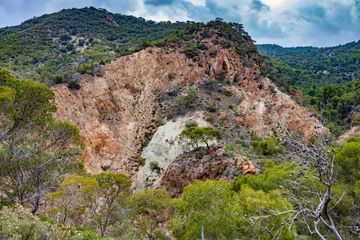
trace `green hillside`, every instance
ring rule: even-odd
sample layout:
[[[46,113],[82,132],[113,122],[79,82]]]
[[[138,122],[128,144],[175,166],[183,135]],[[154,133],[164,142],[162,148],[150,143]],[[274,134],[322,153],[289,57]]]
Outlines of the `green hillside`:
[[[276,45],[272,45],[268,44],[264,45],[257,45],[260,53],[273,59],[279,60],[296,69],[303,70],[308,77],[302,80],[296,79],[298,84],[303,84],[325,82],[337,83],[356,79],[360,78],[360,41],[334,47],[321,48],[307,47],[284,48]]]
[[[332,130],[337,135],[341,134],[345,129],[357,123],[359,119],[353,119],[348,115],[353,111],[358,111],[360,104],[360,41],[334,47],[324,48],[305,47],[285,48],[275,45],[257,45],[258,49],[262,55],[265,55],[263,73],[272,79],[285,91],[290,93],[295,89],[299,90],[305,95],[301,102],[306,105],[312,105],[318,112],[320,117]]]
[[[49,85],[54,81],[58,82],[70,77],[78,67],[82,64],[80,71],[86,71],[93,62],[103,63],[111,59],[134,52],[154,42],[159,42],[173,34],[177,33],[189,24],[185,23],[156,22],[134,17],[111,13],[105,10],[90,7],[81,9],[70,9],[28,20],[18,26],[0,29],[0,67],[10,70],[18,77],[39,79]]]

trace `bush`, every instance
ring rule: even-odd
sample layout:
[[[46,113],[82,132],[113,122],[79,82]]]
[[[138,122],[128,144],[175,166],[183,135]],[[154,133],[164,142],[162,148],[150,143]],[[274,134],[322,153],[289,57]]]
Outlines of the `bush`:
[[[136,158],[136,161],[140,166],[144,166],[146,161],[146,159],[141,156],[140,156]]]
[[[151,171],[160,171],[160,168],[158,162],[154,161],[150,162],[150,167]]]
[[[175,79],[176,75],[176,73],[175,72],[171,72],[167,74],[169,75],[168,76],[169,80],[171,80]]]
[[[216,48],[211,48],[209,51],[209,55],[212,57],[216,57],[217,53],[218,52]]]
[[[69,88],[75,90],[79,90],[81,87],[78,81],[76,80],[70,80],[67,85],[68,87]]]
[[[257,154],[262,155],[269,156],[275,154],[280,154],[284,153],[285,149],[284,148],[275,137],[269,137],[268,139],[264,141],[258,140],[254,140],[251,145],[253,149]]]
[[[4,239],[68,239],[68,233],[62,230],[55,225],[42,221],[33,215],[21,208],[12,208],[4,207],[0,212],[0,238],[4,237]]]
[[[191,44],[189,45],[185,48],[184,53],[188,58],[194,58],[194,57],[198,56],[197,50],[197,46],[195,44]]]
[[[352,121],[352,126],[360,126],[360,117],[355,119]]]
[[[206,108],[207,111],[213,113],[217,112],[218,108],[215,104],[210,104],[212,105],[208,105]]]

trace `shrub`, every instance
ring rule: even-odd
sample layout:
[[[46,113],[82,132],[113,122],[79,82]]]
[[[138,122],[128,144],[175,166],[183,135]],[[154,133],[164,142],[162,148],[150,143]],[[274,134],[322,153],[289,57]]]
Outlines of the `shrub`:
[[[150,167],[151,171],[160,171],[160,167],[158,163],[159,162],[153,161],[151,162],[150,163]]]
[[[185,48],[184,53],[187,57],[192,58],[196,57],[197,56],[198,56],[197,50],[197,46],[195,44],[191,44],[189,45]]]
[[[224,81],[226,78],[227,72],[226,71],[222,71],[216,74],[216,80],[220,82],[224,82]]]
[[[140,156],[136,158],[136,161],[140,166],[144,166],[146,161],[146,159],[141,156]]]
[[[212,105],[208,105],[206,108],[207,111],[210,112],[214,113],[215,112],[219,109],[218,108],[215,104],[210,104]]]
[[[235,151],[235,147],[233,145],[226,143],[225,146],[227,150],[234,152]]]
[[[352,126],[360,126],[360,117],[355,119],[352,121]]]
[[[77,71],[82,74],[92,74],[93,72],[93,64],[91,63],[83,63],[78,67]]]
[[[284,148],[275,137],[269,137],[268,139],[264,141],[254,140],[251,145],[254,151],[258,154],[267,156],[275,154],[280,154],[284,153],[285,149]]]
[[[75,90],[79,90],[81,87],[78,81],[76,80],[70,80],[67,85],[68,87],[69,88]]]
[[[42,221],[33,215],[27,212],[21,208],[12,208],[4,207],[0,212],[0,238],[3,239],[68,239],[68,233],[62,230],[55,225]]]
[[[209,51],[209,55],[212,57],[216,57],[217,53],[218,52],[216,48],[211,48]]]

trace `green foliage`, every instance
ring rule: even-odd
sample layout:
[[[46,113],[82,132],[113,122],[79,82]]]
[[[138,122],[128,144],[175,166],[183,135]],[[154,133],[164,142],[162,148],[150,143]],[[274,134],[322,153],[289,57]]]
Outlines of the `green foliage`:
[[[205,144],[208,150],[209,150],[210,146],[209,145],[210,141],[220,137],[221,135],[219,131],[211,127],[199,127],[195,126],[193,127],[189,127],[184,130],[183,131],[180,136],[180,139],[185,140],[187,140],[190,146],[196,149],[199,149],[200,145],[201,144]]]
[[[351,126],[360,126],[360,117],[355,119],[354,119],[351,124],[353,125]]]
[[[345,143],[337,153],[336,156],[339,171],[339,175],[348,183],[353,184],[359,179],[360,179],[360,141],[358,142],[349,142]]]
[[[285,149],[284,148],[275,137],[270,137],[264,141],[258,140],[254,140],[251,144],[251,146],[256,153],[260,155],[263,155],[268,156],[276,154],[280,154],[284,153]]]
[[[146,161],[146,159],[141,156],[140,156],[136,158],[136,161],[140,166],[144,166]]]
[[[150,162],[150,167],[151,171],[159,171],[160,169],[159,165],[157,161],[154,161]]]
[[[281,191],[277,190],[271,190],[267,193],[261,190],[254,190],[250,187],[246,185],[243,185],[240,190],[239,194],[237,196],[237,200],[241,208],[246,215],[247,216],[252,216],[256,219],[257,216],[261,216],[260,217],[255,226],[252,222],[247,221],[239,227],[242,236],[247,236],[256,239],[271,239],[275,236],[279,239],[296,239],[296,233],[294,228],[289,229],[287,225],[293,214],[291,212],[287,213],[286,212],[293,209],[292,205],[289,200],[283,197]],[[283,212],[286,214],[277,215],[273,215],[274,211]]]
[[[58,190],[50,193],[47,196],[49,206],[47,210],[47,214],[53,218],[57,222],[65,225],[68,221],[72,221],[74,225],[82,225],[82,220],[81,218],[91,203],[91,201],[94,201],[93,196],[97,183],[95,179],[90,177],[86,177],[75,175],[71,175],[66,177],[62,183],[60,183]]]
[[[162,235],[160,227],[159,229],[159,224],[166,222],[170,217],[172,212],[172,208],[173,202],[169,194],[164,190],[160,189],[158,190],[144,190],[140,192],[134,194],[131,203],[131,215],[132,221],[141,237],[141,238],[145,238],[154,239],[154,235]]]
[[[357,108],[360,104],[360,85],[359,50],[360,42],[354,42],[340,46],[331,48],[313,48],[309,47],[303,48],[284,48],[274,45],[259,45],[258,48],[261,53],[271,58],[271,60],[265,57],[263,60],[262,74],[271,78],[283,90],[293,95],[293,88],[298,88],[304,95],[304,103],[312,105],[335,135],[340,135],[345,129],[346,121],[351,111]]]
[[[26,240],[47,240],[45,239],[58,240],[65,239],[69,237],[69,233],[56,226],[51,224],[47,222],[42,221],[36,217],[31,214],[20,208],[11,208],[5,207],[0,210],[0,238],[3,239]]]
[[[186,27],[192,25],[188,23],[176,23],[147,21],[141,18],[110,13],[103,9],[97,9],[93,7],[79,9],[68,9],[52,14],[47,14],[40,17],[31,19],[18,26],[0,29],[0,67],[7,68],[21,77],[39,79],[48,84],[52,84],[54,75],[69,73],[74,73],[79,65],[80,71],[89,73],[91,62],[99,62],[103,59],[113,59],[117,57],[135,52],[154,44],[160,43],[171,36],[175,39],[184,32]]]
[[[7,102],[2,109],[1,107],[0,118],[5,116],[6,121],[1,122],[0,136],[2,136],[0,148],[0,163],[2,167],[0,170],[0,181],[7,181],[6,188],[0,187],[2,192],[9,202],[16,199],[21,205],[29,207],[31,204],[33,213],[37,211],[44,195],[61,181],[61,177],[54,177],[60,175],[65,171],[75,171],[80,170],[81,166],[77,161],[81,151],[81,143],[78,129],[69,123],[56,121],[53,117],[56,107],[54,103],[54,95],[53,91],[43,84],[27,80],[18,80],[13,77],[6,71],[0,70],[0,93]]]
[[[294,164],[287,162],[277,165],[276,166],[272,160],[268,160],[264,165],[264,172],[257,176],[248,174],[239,176],[233,180],[233,189],[236,191],[240,191],[242,185],[247,185],[256,190],[262,190],[268,192],[271,190],[279,189],[281,186],[285,186],[289,179],[296,179],[298,170],[296,169]]]
[[[177,210],[173,219],[172,220],[172,228],[174,236],[178,239],[201,239],[201,232],[204,232],[205,239],[234,239],[236,232],[236,226],[241,218],[242,211],[232,204],[233,203],[232,198],[231,185],[223,181],[207,181],[203,182],[199,181],[195,181],[195,182],[185,187],[182,195],[177,204]]]
[[[278,190],[272,190],[268,193],[253,190],[248,185],[243,185],[239,193],[233,192],[231,185],[222,180],[214,181],[197,181],[185,187],[182,195],[177,204],[175,214],[171,221],[171,224],[174,236],[178,239],[201,239],[202,233],[205,239],[269,239],[273,236],[277,236],[280,239],[294,239],[295,234],[292,229],[282,227],[291,214],[286,214],[277,216],[261,218],[260,222],[255,224],[249,220],[252,217],[271,215],[271,210],[287,211],[292,209],[291,204],[284,198]]]
[[[197,46],[194,44],[193,43],[189,44],[184,50],[184,53],[187,57],[192,58],[196,57],[197,56],[198,56],[197,50]]]
[[[79,90],[81,87],[78,81],[73,79],[71,79],[67,84],[68,88],[75,90]]]
[[[107,230],[108,226],[114,224],[115,219],[119,221],[119,212],[127,203],[131,182],[129,178],[122,174],[108,173],[102,173],[91,177],[87,177],[75,175],[68,176],[60,185],[58,191],[53,192],[48,194],[49,207],[47,213],[50,216],[58,222],[62,224],[72,224],[76,226],[82,226],[95,228],[103,237]],[[82,223],[84,218],[88,219],[86,224]]]

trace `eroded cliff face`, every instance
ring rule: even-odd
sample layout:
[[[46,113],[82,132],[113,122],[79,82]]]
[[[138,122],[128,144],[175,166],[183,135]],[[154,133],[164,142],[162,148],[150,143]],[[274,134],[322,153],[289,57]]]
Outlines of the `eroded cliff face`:
[[[151,47],[129,56],[124,56],[102,67],[102,77],[85,75],[80,78],[80,90],[70,90],[66,85],[59,85],[55,87],[57,110],[56,117],[61,120],[68,120],[79,127],[82,139],[85,145],[84,163],[89,172],[95,173],[105,170],[120,172],[135,177],[140,165],[136,160],[141,154],[144,144],[151,133],[156,132],[159,121],[165,122],[169,120],[163,118],[166,108],[159,99],[160,94],[176,89],[214,79],[220,74],[226,73],[225,80],[229,83],[222,88],[232,95],[240,99],[233,107],[237,112],[236,116],[225,112],[217,120],[242,125],[263,137],[276,133],[291,131],[303,133],[307,141],[321,131],[327,131],[314,116],[312,112],[297,104],[287,95],[279,91],[275,85],[268,79],[260,75],[260,59],[257,54],[241,56],[233,47],[225,48],[213,43],[219,36],[214,35],[209,38],[202,39],[200,43],[213,50],[198,50],[198,60],[189,59],[183,52],[185,47],[177,44],[169,44],[163,47]]]

